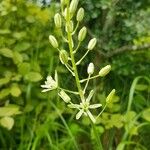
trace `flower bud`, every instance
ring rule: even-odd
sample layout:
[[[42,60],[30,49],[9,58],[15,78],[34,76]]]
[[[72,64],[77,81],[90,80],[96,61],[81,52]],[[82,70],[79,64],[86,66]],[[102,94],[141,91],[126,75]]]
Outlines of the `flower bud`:
[[[110,71],[111,70],[111,66],[109,65],[108,65],[104,67],[99,71],[99,75],[102,77],[106,76]]]
[[[92,63],[90,63],[87,69],[88,74],[91,75],[94,73],[94,64]]]
[[[74,14],[77,8],[79,0],[72,0],[70,4],[70,5],[69,9],[71,14]]]
[[[77,13],[76,19],[79,23],[80,22],[83,20],[84,14],[84,9],[82,8],[80,8]]]
[[[97,42],[97,40],[98,39],[94,38],[90,40],[88,44],[88,50],[92,50],[95,46]]]
[[[69,57],[67,51],[63,50],[61,50],[59,54],[59,57],[62,64],[67,64],[68,63],[68,59]]]
[[[66,7],[63,13],[64,18],[67,20],[67,9]]]
[[[106,99],[106,103],[110,103],[112,100],[115,94],[115,89],[113,89],[107,97]]]
[[[58,43],[55,37],[51,35],[49,37],[49,41],[54,48],[58,48]]]
[[[58,12],[56,15],[55,13],[54,20],[55,25],[57,28],[61,28],[62,23],[60,14]]]
[[[61,0],[61,5],[66,5],[67,4],[67,0]]]
[[[67,104],[71,99],[62,89],[58,94]]]
[[[66,32],[71,31],[69,32],[73,32],[74,26],[72,19],[66,26]]]
[[[86,27],[83,27],[79,32],[78,36],[78,40],[81,42],[84,40],[87,33],[87,31]]]

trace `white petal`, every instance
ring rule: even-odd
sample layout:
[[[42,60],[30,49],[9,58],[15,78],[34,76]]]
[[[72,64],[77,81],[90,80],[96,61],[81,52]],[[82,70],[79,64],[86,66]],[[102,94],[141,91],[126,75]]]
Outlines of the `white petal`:
[[[52,90],[50,89],[46,89],[42,90],[42,92],[46,92]]]
[[[81,106],[77,104],[69,104],[68,107],[73,108],[79,109]]]
[[[82,115],[84,111],[82,110],[80,110],[76,115],[76,119],[79,119]]]
[[[102,104],[92,104],[94,105],[90,105],[89,108],[92,109],[98,108],[102,106]]]
[[[86,102],[90,102],[91,99],[94,93],[94,90],[91,90],[86,100]]]
[[[87,112],[87,113],[92,122],[95,123],[96,121],[94,117],[88,109]]]
[[[42,88],[49,88],[49,85],[41,85]]]
[[[47,76],[46,80],[47,78],[47,81],[52,81],[54,79],[50,76]]]

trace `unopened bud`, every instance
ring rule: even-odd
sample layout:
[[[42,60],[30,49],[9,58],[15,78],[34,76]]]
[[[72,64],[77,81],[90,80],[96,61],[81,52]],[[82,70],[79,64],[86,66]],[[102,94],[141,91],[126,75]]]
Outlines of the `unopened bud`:
[[[72,0],[70,4],[70,5],[69,9],[71,14],[74,14],[77,8],[79,0]]]
[[[84,14],[84,9],[82,8],[80,8],[77,13],[76,19],[79,23],[80,22],[83,20]]]
[[[111,66],[109,65],[108,65],[104,67],[99,71],[99,75],[102,77],[106,76],[110,71],[111,70]]]
[[[84,27],[79,31],[78,38],[78,39],[80,42],[84,40],[87,33],[87,31],[86,27]]]
[[[67,0],[61,0],[61,5],[66,5],[67,4]]]
[[[106,103],[110,103],[112,100],[115,94],[115,89],[113,89],[109,94],[106,99]]]
[[[58,94],[67,104],[71,99],[62,89]]]
[[[49,37],[49,41],[54,48],[58,48],[58,43],[55,37],[51,35]]]
[[[67,51],[63,50],[61,50],[59,54],[59,57],[62,64],[67,64],[68,63],[68,59],[69,57]]]
[[[67,20],[67,9],[66,7],[63,13],[64,18]]]
[[[97,40],[98,39],[94,38],[90,40],[88,44],[88,50],[92,50],[95,46],[97,42]]]
[[[55,13],[54,20],[55,25],[57,28],[61,28],[62,23],[60,14],[58,12],[56,15]]]
[[[94,73],[94,64],[92,63],[90,63],[87,69],[88,74],[91,75]]]
[[[66,32],[69,32],[67,31],[72,32],[73,32],[74,26],[72,19],[66,26]]]

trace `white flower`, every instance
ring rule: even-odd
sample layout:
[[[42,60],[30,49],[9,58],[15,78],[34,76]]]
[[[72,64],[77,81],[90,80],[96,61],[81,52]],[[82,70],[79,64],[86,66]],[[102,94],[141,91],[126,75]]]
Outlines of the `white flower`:
[[[56,89],[58,86],[58,78],[56,70],[55,73],[55,80],[50,76],[47,77],[44,85],[41,85],[42,88],[45,88],[41,91],[44,92],[45,92]]]
[[[102,104],[94,104],[90,105],[90,101],[94,93],[94,92],[92,89],[89,94],[89,95],[86,100],[80,103],[80,105],[78,104],[69,104],[68,107],[73,108],[75,108],[79,110],[79,111],[76,115],[76,119],[79,119],[83,114],[89,117],[94,124],[96,121],[96,120],[92,114],[89,110],[89,109],[93,109],[98,108],[102,106]]]

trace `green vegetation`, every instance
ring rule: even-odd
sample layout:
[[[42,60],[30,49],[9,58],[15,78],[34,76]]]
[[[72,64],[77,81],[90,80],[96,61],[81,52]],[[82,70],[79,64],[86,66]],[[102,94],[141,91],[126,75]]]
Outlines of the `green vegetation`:
[[[66,58],[60,61],[58,58],[59,52],[50,45],[48,36],[54,34],[62,48],[66,47],[61,30],[55,27],[54,20],[54,15],[61,11],[60,2],[52,0],[49,6],[46,4],[40,7],[34,2],[21,0],[1,0],[0,3],[0,150],[37,150],[95,150],[150,150],[150,53],[150,24],[149,20],[150,12],[150,2],[147,0],[88,0],[79,0],[78,10],[81,6],[85,11],[85,16],[83,20],[81,15],[77,20],[81,20],[77,32],[74,36],[75,41],[83,41],[77,53],[78,58],[82,57],[90,39],[96,37],[97,43],[92,51],[80,64],[78,71],[81,80],[87,78],[87,66],[91,61],[95,66],[95,72],[99,73],[99,69],[111,63],[112,71],[105,77],[91,80],[87,90],[90,91],[94,86],[95,94],[91,102],[96,103],[102,104],[101,111],[105,105],[107,96],[114,87],[116,90],[116,94],[101,115],[97,119],[96,124],[91,124],[90,118],[82,116],[78,121],[75,117],[79,110],[69,109],[62,99],[57,94],[57,90],[42,93],[41,85],[45,80],[48,75],[54,76],[56,68],[58,74],[60,86],[73,91],[77,87],[73,78],[61,62],[67,62]],[[83,26],[87,26],[87,33],[86,40],[82,37],[78,38],[78,33]],[[92,114],[99,114],[100,110],[96,109]],[[80,101],[76,96],[72,96],[75,98]],[[58,21],[58,27],[60,26]]]

